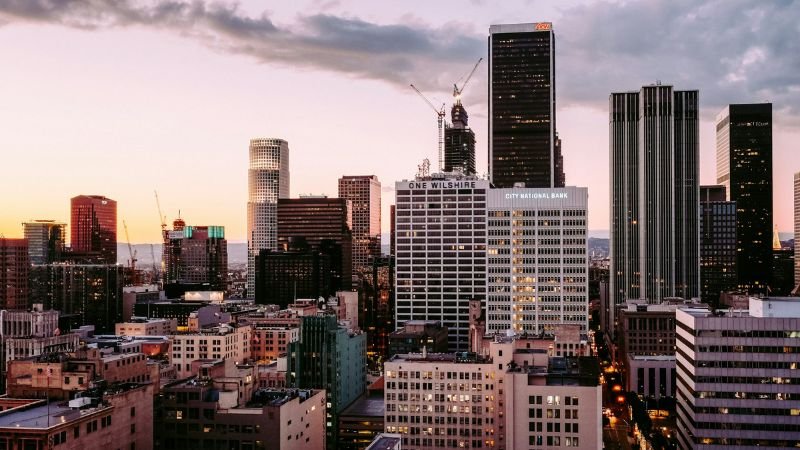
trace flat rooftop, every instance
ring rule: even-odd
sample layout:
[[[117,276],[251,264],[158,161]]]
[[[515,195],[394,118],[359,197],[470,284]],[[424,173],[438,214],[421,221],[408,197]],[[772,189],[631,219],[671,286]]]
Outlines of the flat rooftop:
[[[385,410],[385,403],[383,395],[374,395],[372,396],[362,396],[357,399],[340,414],[340,417],[347,416],[380,417],[382,420]]]
[[[465,363],[491,363],[491,358],[485,357],[471,352],[449,353],[433,353],[429,352],[424,354],[420,353],[396,354],[387,361],[394,362],[398,361],[419,362],[442,362]]]
[[[401,441],[400,437],[389,436],[385,436],[379,435],[367,448],[367,450],[392,450],[396,448]]]

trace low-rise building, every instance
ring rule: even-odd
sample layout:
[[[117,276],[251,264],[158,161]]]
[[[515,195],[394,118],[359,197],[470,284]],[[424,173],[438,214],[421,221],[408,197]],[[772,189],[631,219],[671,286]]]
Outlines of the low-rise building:
[[[115,326],[115,334],[119,336],[163,336],[175,334],[177,327],[177,319],[163,319],[159,318],[151,319],[144,317],[133,317],[129,322],[117,323]]]
[[[240,326],[228,324],[204,329],[200,331],[173,335],[172,361],[179,378],[185,378],[192,375],[192,361],[203,359],[230,359],[236,363],[243,363],[250,358],[251,326],[247,325]]]
[[[201,448],[232,448],[253,450],[272,448],[305,450],[324,448],[326,397],[324,391],[291,389],[262,389],[257,387],[252,376],[253,366],[235,367],[228,361],[197,362],[199,376],[178,381],[164,386],[162,399],[156,413],[155,439],[159,448],[195,450]]]
[[[338,450],[362,450],[372,442],[373,438],[384,431],[384,424],[385,404],[383,388],[383,379],[378,382],[372,384],[368,390],[368,393],[358,399],[345,409],[339,416],[339,431]]]
[[[153,448],[153,384],[115,384],[103,389],[94,389],[83,392],[81,397],[69,401],[37,400],[20,400],[3,397],[0,401],[0,448],[11,449],[39,449],[54,448],[70,450],[105,449],[119,449],[132,450]]]
[[[434,353],[447,352],[448,346],[448,329],[442,325],[440,321],[430,320],[410,320],[405,322],[403,327],[389,334],[388,339],[389,355],[412,353],[420,353],[424,346],[428,352]]]
[[[280,326],[262,325],[252,325],[252,336],[250,345],[251,351],[251,358],[255,361],[273,361],[282,356],[286,356],[289,344],[297,340],[299,336],[299,326]]]

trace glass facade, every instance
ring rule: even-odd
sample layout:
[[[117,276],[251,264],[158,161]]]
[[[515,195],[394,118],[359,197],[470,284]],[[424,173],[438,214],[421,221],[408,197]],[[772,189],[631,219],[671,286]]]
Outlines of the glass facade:
[[[737,285],[736,264],[736,202],[725,201],[725,193],[724,186],[701,186],[700,252],[701,258],[701,298],[703,302],[715,306],[720,305],[720,293],[734,291]]]
[[[91,196],[82,195],[71,198],[71,220],[70,224],[71,240],[70,245],[73,252],[84,254],[96,254],[95,261],[107,264],[117,264],[117,205],[115,201],[102,196],[90,195]]]
[[[500,188],[514,187],[516,183],[523,183],[525,187],[563,187],[563,166],[560,155],[560,145],[556,147],[554,34],[549,23],[536,24],[494,25],[490,28],[489,45],[489,78],[489,151],[490,179],[494,186]]]

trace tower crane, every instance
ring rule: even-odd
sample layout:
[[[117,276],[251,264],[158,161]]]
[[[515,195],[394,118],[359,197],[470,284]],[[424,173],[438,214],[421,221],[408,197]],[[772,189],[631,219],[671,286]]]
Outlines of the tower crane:
[[[161,224],[162,236],[162,242],[165,237],[167,224],[166,223],[166,217],[162,212],[158,195],[156,190],[154,190],[155,198],[156,199],[159,216],[160,226]]]
[[[123,219],[123,224],[125,232],[127,244],[129,251],[129,257],[130,255],[129,264],[133,284],[136,284],[136,280],[135,264],[137,260],[136,256],[137,252],[132,248],[130,241],[127,224]]]
[[[459,82],[454,83],[453,88],[453,96],[457,105],[461,103],[461,95],[464,89],[470,80],[480,64],[484,58],[480,57],[470,72],[466,77],[460,89],[457,84]]]
[[[443,149],[444,145],[443,126],[445,114],[445,105],[443,102],[440,108],[437,108],[414,84],[410,84],[410,87],[433,109],[437,116],[438,132],[438,168],[440,173],[443,168]]]

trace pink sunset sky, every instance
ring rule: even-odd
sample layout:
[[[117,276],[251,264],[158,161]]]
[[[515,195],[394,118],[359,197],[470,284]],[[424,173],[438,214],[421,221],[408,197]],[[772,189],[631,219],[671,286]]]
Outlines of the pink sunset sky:
[[[792,174],[800,170],[800,3],[776,2],[667,0],[615,2],[537,1],[345,1],[239,2],[101,0],[64,2],[41,0],[0,0],[0,189],[0,235],[20,237],[25,219],[53,219],[69,222],[69,197],[96,193],[118,200],[119,240],[123,241],[122,219],[128,223],[132,243],[158,242],[160,227],[153,191],[157,189],[169,222],[180,212],[188,224],[225,226],[229,241],[245,240],[248,139],[255,137],[280,137],[290,142],[291,196],[307,193],[334,195],[340,175],[376,174],[383,184],[383,232],[388,232],[388,207],[394,201],[393,182],[413,177],[422,158],[436,159],[436,117],[408,85],[413,82],[435,101],[451,103],[452,84],[468,72],[479,57],[485,57],[489,24],[551,21],[556,34],[557,128],[562,139],[567,184],[590,188],[590,230],[608,230],[608,95],[660,81],[680,89],[699,89],[702,114],[700,134],[701,184],[715,183],[715,115],[728,103],[773,102],[773,171],[775,220],[781,231],[792,231]],[[486,129],[487,64],[484,60],[462,97],[477,137],[476,161],[482,174],[487,168]]]

